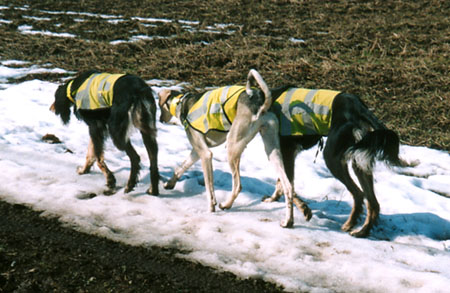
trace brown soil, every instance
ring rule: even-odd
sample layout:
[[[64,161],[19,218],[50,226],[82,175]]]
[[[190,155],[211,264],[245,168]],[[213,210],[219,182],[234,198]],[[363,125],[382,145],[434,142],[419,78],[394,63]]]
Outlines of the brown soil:
[[[202,265],[177,258],[174,250],[156,247],[132,247],[105,239],[77,232],[70,228],[62,227],[58,219],[44,218],[39,213],[20,205],[13,205],[0,201],[0,292],[195,292],[223,292],[224,288],[229,292],[278,292],[283,290],[275,285],[256,279],[239,279],[231,273],[217,272]]]
[[[0,6],[11,7],[0,11],[0,19],[13,21],[9,24],[0,24],[0,60],[25,60],[42,66],[46,64],[72,71],[79,71],[93,68],[114,72],[126,72],[139,75],[145,79],[167,79],[189,82],[193,89],[244,82],[249,69],[256,68],[271,87],[288,84],[312,88],[329,88],[358,94],[384,123],[399,133],[402,143],[450,150],[450,77],[449,73],[450,31],[450,2],[445,0],[417,1],[307,1],[240,1],[234,0],[202,1],[113,1],[109,0],[55,1],[0,0]],[[40,288],[44,291],[122,291],[129,280],[150,290],[157,291],[169,289],[155,280],[162,277],[167,284],[172,283],[177,291],[209,291],[229,286],[223,284],[216,287],[206,278],[192,287],[178,282],[177,276],[166,271],[154,279],[146,277],[153,265],[145,266],[145,261],[130,261],[157,250],[161,251],[163,263],[166,255],[173,257],[173,253],[163,249],[135,249],[84,235],[73,236],[71,231],[60,227],[54,221],[50,221],[53,228],[47,231],[43,223],[41,235],[60,232],[74,239],[68,242],[56,234],[47,240],[22,223],[30,216],[40,219],[33,212],[1,203],[1,217],[12,217],[18,209],[25,219],[18,217],[7,221],[8,234],[0,229],[0,290],[27,288]],[[31,24],[33,30],[75,34],[75,39],[19,33],[18,27]],[[101,18],[82,14],[75,16],[66,13],[48,14],[49,11],[87,12],[121,17],[119,24],[110,23]],[[110,41],[127,40],[136,35],[159,36],[150,40],[112,45]],[[25,77],[14,82],[35,78],[57,81],[63,76],[55,74],[44,74]],[[50,255],[66,250],[73,250],[74,254],[66,259],[57,258],[53,262]],[[145,18],[163,18],[174,21],[153,23],[135,20],[135,16]],[[122,252],[128,256],[118,257],[117,263],[108,263]],[[200,265],[185,263],[186,271]],[[185,262],[168,258],[169,265]],[[98,240],[106,245],[100,250],[96,250]],[[16,240],[6,240],[6,235],[17,235]],[[226,273],[227,282],[234,277]],[[189,272],[181,278],[189,280]],[[84,249],[89,251],[89,257],[83,254]],[[110,249],[118,253],[108,255]],[[305,41],[292,42],[290,38]],[[185,20],[198,22],[186,24]]]

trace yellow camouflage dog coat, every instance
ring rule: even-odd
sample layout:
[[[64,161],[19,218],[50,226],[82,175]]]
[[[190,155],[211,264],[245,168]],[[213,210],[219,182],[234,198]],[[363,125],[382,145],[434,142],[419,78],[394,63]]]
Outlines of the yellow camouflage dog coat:
[[[111,107],[113,99],[113,88],[114,84],[123,74],[94,73],[83,82],[76,92],[71,92],[71,86],[73,81],[69,82],[67,89],[67,95],[68,99],[75,103],[78,109],[91,110],[95,110],[95,109]]]
[[[331,111],[334,98],[340,93],[339,91],[323,90],[316,90],[297,88],[291,88],[281,94],[274,103],[272,109],[279,119],[280,123],[280,135],[284,136],[297,135],[310,135],[312,134],[327,135],[330,128],[332,111]]]
[[[236,115],[237,102],[240,94],[245,90],[245,86],[227,86],[206,92],[193,106],[189,111],[186,118],[186,122],[192,127],[198,131],[205,134],[210,130],[224,131],[225,132],[229,130]]]

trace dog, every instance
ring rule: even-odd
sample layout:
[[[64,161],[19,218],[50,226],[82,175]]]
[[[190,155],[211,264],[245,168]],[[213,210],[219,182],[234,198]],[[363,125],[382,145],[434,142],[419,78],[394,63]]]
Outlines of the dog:
[[[268,111],[272,102],[270,90],[258,72],[252,69],[248,75],[246,86],[229,86],[199,94],[183,93],[176,91],[165,89],[159,92],[159,104],[161,111],[160,121],[166,123],[174,116],[180,120],[185,127],[187,137],[193,148],[188,158],[175,170],[173,175],[164,186],[167,189],[172,189],[183,173],[197,161],[201,160],[208,200],[208,211],[215,212],[216,200],[214,191],[211,147],[217,146],[226,142],[228,160],[232,174],[232,191],[227,200],[219,205],[222,210],[229,209],[241,190],[240,173],[239,167],[241,155],[247,145],[259,131],[263,140],[267,156],[277,172],[285,196],[286,210],[286,217],[281,223],[282,227],[293,227],[292,187],[285,173],[278,141],[271,138],[278,136],[278,122],[274,114]],[[311,212],[305,204],[307,209],[304,213],[307,220],[311,219]],[[207,117],[210,113],[212,117],[210,123],[206,126]],[[250,87],[255,81],[261,89]]]
[[[129,178],[124,193],[132,191],[137,183],[140,169],[140,158],[131,143],[129,137],[130,130],[132,126],[136,127],[140,132],[149,157],[150,165],[150,178],[151,184],[146,193],[153,195],[159,195],[158,185],[159,181],[158,160],[158,148],[156,138],[156,105],[151,88],[139,77],[128,74],[114,74],[102,73],[95,70],[90,70],[81,73],[75,78],[58,87],[55,93],[55,100],[49,109],[61,118],[64,125],[70,121],[71,107],[77,118],[83,121],[88,125],[90,139],[85,164],[77,170],[79,175],[89,173],[92,166],[96,160],[98,166],[106,178],[107,189],[103,193],[107,195],[116,193],[116,179],[105,163],[104,154],[104,142],[107,137],[108,133],[116,147],[120,150],[125,151],[131,162],[131,169]]]
[[[323,143],[322,137],[327,136],[326,144],[323,149],[323,154],[326,165],[334,177],[344,184],[353,197],[354,203],[350,216],[341,229],[356,237],[367,237],[379,215],[380,207],[374,192],[373,175],[373,167],[376,160],[383,160],[389,165],[405,167],[416,165],[417,161],[410,164],[399,158],[399,136],[379,121],[358,96],[342,92],[335,91],[302,89],[291,86],[285,86],[270,90],[274,101],[269,111],[276,115],[279,125],[279,138],[283,164],[287,176],[293,187],[295,161],[296,155],[302,150],[308,149],[320,142]],[[353,230],[362,211],[364,199],[366,201],[367,215],[364,223],[359,230]],[[278,180],[275,192],[266,202],[277,201],[283,192]],[[355,183],[349,173],[348,165],[350,163],[359,183],[360,187]]]

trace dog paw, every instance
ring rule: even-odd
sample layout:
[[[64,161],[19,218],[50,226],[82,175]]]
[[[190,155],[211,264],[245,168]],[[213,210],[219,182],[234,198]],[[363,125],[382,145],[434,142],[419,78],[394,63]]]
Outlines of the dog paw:
[[[293,226],[293,219],[289,219],[291,220],[283,220],[280,224],[281,227],[284,228],[292,228]]]
[[[278,200],[270,196],[263,196],[262,201],[263,202],[270,203],[278,201]]]
[[[128,193],[134,190],[134,186],[130,187],[131,186],[127,186],[126,188],[125,186],[124,193]]]
[[[347,232],[351,231],[351,230],[354,226],[355,225],[349,222],[345,222],[347,223],[343,223],[345,224],[341,226],[341,230],[345,232]]]
[[[364,227],[359,230],[356,230],[351,232],[350,235],[357,238],[363,238],[367,237],[370,233],[369,229],[367,229]]]
[[[307,206],[303,209],[303,213],[306,221],[310,221],[312,217],[312,213],[311,209]]]
[[[80,166],[77,168],[77,174],[80,175],[86,174],[90,172],[90,170]]]
[[[159,195],[159,190],[157,188],[155,189],[151,187],[150,186],[146,193],[150,195],[156,196]]]
[[[222,203],[220,203],[219,206],[220,209],[223,210],[227,210],[231,208],[231,207]]]
[[[312,212],[308,205],[307,204],[303,202],[299,202],[295,200],[294,199],[294,203],[300,211],[302,211],[306,221],[310,221],[310,220],[312,217]]]
[[[266,195],[264,195],[261,200],[263,202],[269,202],[268,199],[269,201],[270,197]]]
[[[106,185],[109,189],[115,189],[116,187],[116,180],[113,174],[111,173],[107,176]]]
[[[103,194],[109,196],[115,194],[117,190],[114,188],[107,188],[109,189],[104,190]]]
[[[164,188],[168,190],[172,190],[175,186],[175,183],[174,183],[170,181],[168,181],[168,182],[164,184]]]
[[[137,183],[137,180],[132,179],[128,181],[124,191],[125,193],[129,193],[129,192],[133,191]]]

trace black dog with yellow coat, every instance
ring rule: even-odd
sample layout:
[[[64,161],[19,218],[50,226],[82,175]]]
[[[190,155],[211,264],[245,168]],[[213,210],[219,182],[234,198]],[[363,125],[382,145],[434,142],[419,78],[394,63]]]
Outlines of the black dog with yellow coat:
[[[323,136],[328,136],[323,150],[323,154],[326,165],[334,177],[344,184],[353,197],[354,205],[349,217],[342,227],[343,231],[351,231],[351,235],[358,237],[365,237],[369,235],[370,231],[379,215],[380,207],[375,195],[373,180],[373,167],[376,160],[381,160],[391,165],[398,166],[407,166],[408,164],[399,158],[399,136],[379,121],[358,96],[342,92],[322,90],[310,90],[286,86],[270,90],[274,101],[270,111],[277,115],[280,131],[279,136],[280,148],[287,177],[293,186],[295,161],[296,155],[302,150],[308,149],[317,144]],[[362,211],[364,200],[366,200],[367,214],[364,224],[359,230],[353,230]],[[277,182],[277,187],[273,195],[264,200],[268,202],[275,201],[283,194],[280,184]],[[285,101],[300,92],[304,92],[304,96],[294,104]],[[359,182],[359,186],[351,177],[348,168],[350,164]],[[307,121],[295,122],[293,116],[298,116]],[[326,119],[323,124],[321,119]]]
[[[78,174],[85,174],[89,172],[95,161],[106,178],[107,190],[103,193],[110,194],[116,193],[116,179],[105,163],[104,156],[104,142],[109,134],[115,146],[120,150],[125,151],[131,162],[131,169],[129,178],[125,189],[125,193],[132,191],[137,183],[140,169],[140,158],[130,141],[130,130],[133,126],[140,131],[150,162],[150,187],[146,192],[156,196],[159,192],[158,188],[159,178],[158,163],[157,159],[158,151],[156,136],[157,131],[155,122],[156,106],[151,88],[139,77],[127,74],[111,74],[90,70],[81,73],[75,78],[58,87],[55,94],[55,101],[50,108],[55,114],[60,116],[64,124],[69,123],[72,108],[76,117],[88,124],[90,140],[84,166],[78,168]]]

